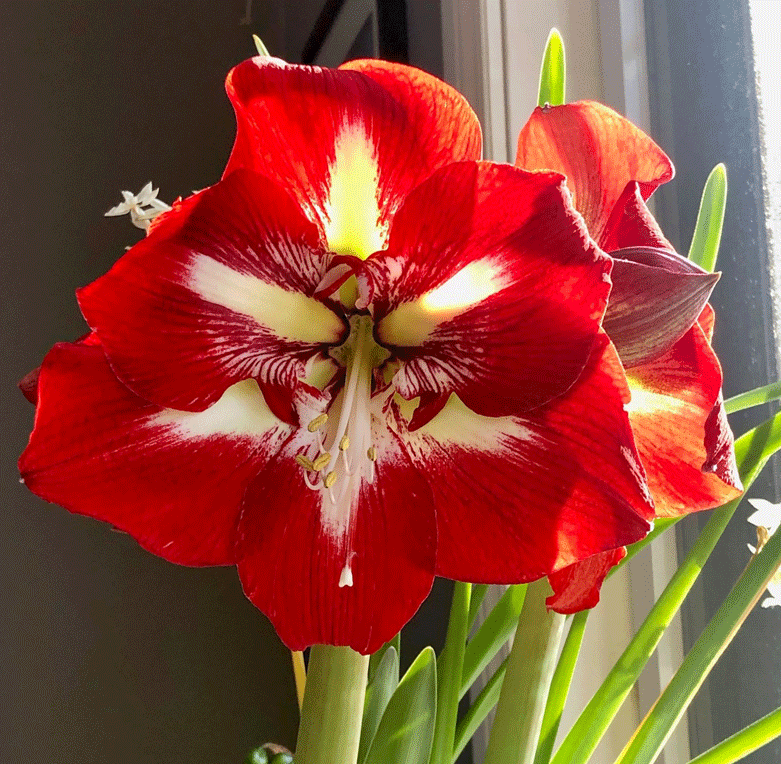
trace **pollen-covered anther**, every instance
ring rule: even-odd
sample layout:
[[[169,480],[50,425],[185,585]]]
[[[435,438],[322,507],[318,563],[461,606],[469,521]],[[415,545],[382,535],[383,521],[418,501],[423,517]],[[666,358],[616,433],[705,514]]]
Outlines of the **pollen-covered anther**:
[[[315,467],[315,463],[313,461],[303,454],[297,454],[295,457],[295,461],[303,468],[308,471],[314,472],[319,470]]]
[[[315,471],[319,471],[329,464],[331,460],[331,454],[328,452],[322,452],[312,463]]]
[[[308,431],[313,433],[320,429],[328,420],[328,414],[322,413],[309,422],[307,427]]]
[[[337,479],[337,475],[336,471],[332,471],[326,474],[323,479],[323,485],[327,488],[331,488],[335,483]]]
[[[371,462],[375,462],[377,458],[377,451],[376,447],[372,445],[368,448],[367,453],[368,458]]]
[[[349,449],[349,445],[350,443],[348,435],[344,435],[341,439],[339,443],[339,447],[340,451],[345,451]]]

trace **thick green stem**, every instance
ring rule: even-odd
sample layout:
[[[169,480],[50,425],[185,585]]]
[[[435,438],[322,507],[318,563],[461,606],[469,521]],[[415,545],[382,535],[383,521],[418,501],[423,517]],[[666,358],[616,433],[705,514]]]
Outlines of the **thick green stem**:
[[[471,584],[456,582],[454,590],[449,622],[445,645],[437,664],[438,687],[435,729],[430,764],[450,764],[454,744],[461,684],[470,610]]]
[[[550,586],[545,578],[528,586],[500,696],[484,764],[531,764],[534,760],[558,648],[566,616],[547,610],[545,601],[550,592]]]
[[[311,650],[295,757],[296,764],[356,764],[365,696],[369,656],[363,656],[349,648],[323,645],[314,645]]]
[[[552,755],[554,745],[583,639],[590,610],[583,610],[573,616],[567,636],[554,672],[542,724],[539,743],[535,758],[535,764],[548,764]]]

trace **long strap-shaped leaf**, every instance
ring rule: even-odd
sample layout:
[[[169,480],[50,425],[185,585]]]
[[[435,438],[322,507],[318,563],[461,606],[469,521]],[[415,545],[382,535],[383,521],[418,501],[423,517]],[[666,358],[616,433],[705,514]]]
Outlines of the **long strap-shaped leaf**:
[[[781,707],[733,735],[692,760],[689,764],[732,764],[772,741],[781,735]]]
[[[658,644],[661,637],[693,585],[740,501],[736,499],[713,512],[708,523],[621,656],[571,729],[552,760],[553,764],[586,764]],[[736,440],[736,453],[743,485],[748,488],[772,454],[781,447],[781,413]]]
[[[405,674],[389,701],[367,754],[364,764],[426,764],[429,759],[432,744],[437,701],[436,657],[432,648],[428,647],[421,652]],[[340,760],[335,758],[331,764],[339,764]]]
[[[781,533],[777,531],[751,561],[719,609],[690,650],[680,667],[634,734],[616,764],[653,764],[698,690],[723,652],[729,645],[747,616],[763,594],[767,584],[781,566]]]
[[[781,398],[781,381],[748,391],[732,397],[725,401],[725,410],[729,414],[776,400]]]

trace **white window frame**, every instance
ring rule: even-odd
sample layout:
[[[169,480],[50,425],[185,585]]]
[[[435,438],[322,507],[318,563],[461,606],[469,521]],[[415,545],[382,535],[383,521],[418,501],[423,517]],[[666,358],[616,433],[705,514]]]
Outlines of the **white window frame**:
[[[536,103],[539,68],[544,43],[552,26],[559,29],[564,39],[568,61],[567,100],[594,99],[610,105],[650,133],[647,64],[643,0],[441,0],[444,78],[460,90],[473,105],[483,125],[485,157],[494,161],[514,162],[516,136]],[[591,613],[583,645],[583,655],[575,674],[560,732],[564,734],[596,690],[678,566],[674,533],[668,533],[656,541],[629,563],[626,574],[615,576],[604,586],[600,605]],[[594,763],[614,760],[684,657],[680,619],[676,616],[636,686],[595,752]],[[684,717],[659,758],[660,764],[681,764],[690,760],[688,727]],[[472,740],[476,761],[482,761],[489,728],[487,723]],[[491,588],[481,609],[486,613],[501,596],[501,587]],[[507,653],[506,649],[488,669],[493,672]]]

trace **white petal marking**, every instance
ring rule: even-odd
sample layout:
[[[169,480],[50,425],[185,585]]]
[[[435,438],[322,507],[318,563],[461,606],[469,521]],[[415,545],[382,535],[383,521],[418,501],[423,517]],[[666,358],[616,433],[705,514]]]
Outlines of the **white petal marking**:
[[[255,380],[249,379],[237,383],[228,388],[219,400],[202,412],[188,412],[171,409],[166,409],[150,419],[149,426],[170,425],[175,427],[181,436],[191,438],[201,438],[219,435],[262,438],[271,430],[277,427],[290,429],[270,411]]]
[[[387,230],[380,223],[380,212],[378,202],[378,190],[379,174],[375,147],[361,124],[344,124],[335,141],[335,156],[330,168],[329,192],[325,210],[327,217],[324,225],[329,250],[340,254],[353,255],[363,259],[385,247]]]
[[[190,276],[188,286],[205,300],[250,317],[284,340],[306,343],[332,343],[337,341],[343,330],[343,323],[329,308],[317,300],[299,292],[290,291],[249,274],[239,272],[205,255],[196,255],[190,265]]]
[[[514,453],[517,457],[519,440],[538,446],[542,443],[542,436],[523,424],[518,418],[509,416],[499,417],[488,417],[477,414],[467,407],[454,393],[441,411],[426,424],[410,436],[420,435],[427,436],[443,446],[452,447],[459,447],[470,450],[498,453]]]
[[[469,264],[441,284],[412,302],[403,303],[379,322],[378,329],[380,338],[397,346],[418,346],[434,333],[438,326],[460,314],[509,286],[513,281],[500,264],[489,257]]]

